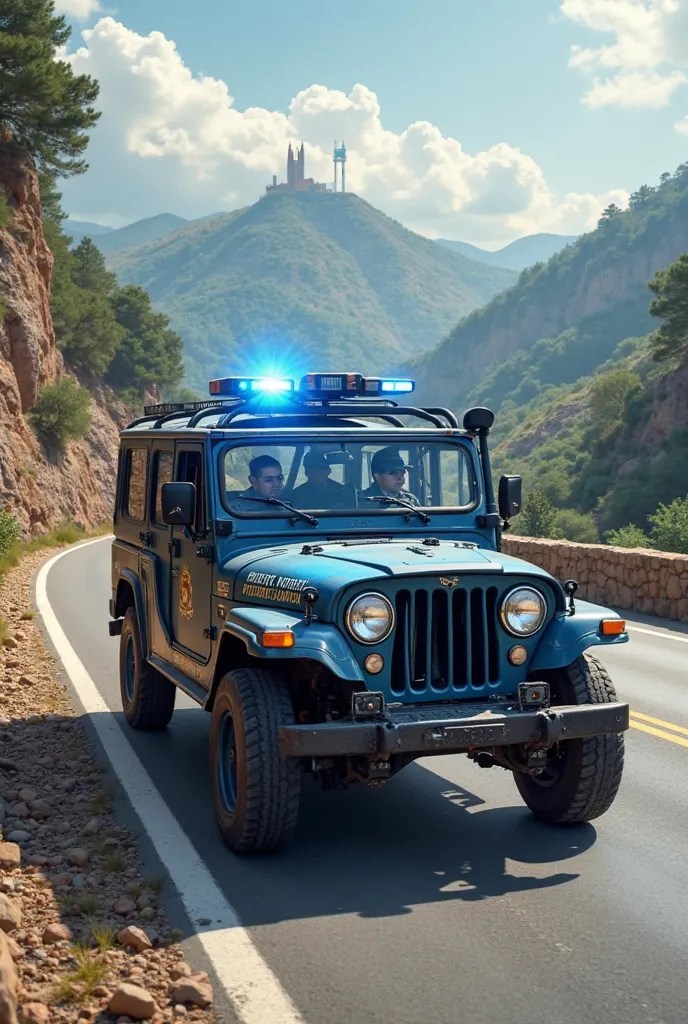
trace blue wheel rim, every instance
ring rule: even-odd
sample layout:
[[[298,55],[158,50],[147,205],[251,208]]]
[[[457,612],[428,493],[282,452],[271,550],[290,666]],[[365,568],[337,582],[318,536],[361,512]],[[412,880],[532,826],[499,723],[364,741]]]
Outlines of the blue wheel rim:
[[[127,642],[125,653],[124,676],[124,686],[126,698],[129,703],[133,700],[134,690],[135,663],[134,658],[134,649],[133,638],[129,635]]]
[[[225,810],[228,814],[232,815],[236,812],[237,798],[237,778],[236,765],[237,755],[236,738],[233,719],[229,712],[223,712],[219,723],[217,753],[217,778],[220,797]]]

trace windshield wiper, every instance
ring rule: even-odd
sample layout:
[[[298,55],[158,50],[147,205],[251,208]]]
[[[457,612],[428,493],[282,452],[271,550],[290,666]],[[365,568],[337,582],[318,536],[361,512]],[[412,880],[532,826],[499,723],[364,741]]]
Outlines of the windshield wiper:
[[[251,496],[246,500],[257,501],[270,504],[276,504],[301,517],[314,526],[319,525],[319,520],[315,517],[296,508],[280,499],[273,497]]]
[[[369,501],[378,501],[385,504],[396,504],[405,508],[418,515],[426,523],[431,522],[431,517],[419,508],[402,499],[386,495],[378,496],[366,496]]]

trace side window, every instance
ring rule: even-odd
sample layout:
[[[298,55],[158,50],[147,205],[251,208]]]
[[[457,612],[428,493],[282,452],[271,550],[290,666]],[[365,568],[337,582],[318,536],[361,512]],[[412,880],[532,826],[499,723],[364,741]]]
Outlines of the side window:
[[[460,448],[441,451],[440,464],[442,491],[441,505],[446,506],[457,506],[462,507],[470,504],[473,499],[471,476],[471,466],[467,455]]]
[[[146,513],[146,485],[148,461],[148,448],[132,448],[127,451],[125,467],[125,477],[124,508],[127,515],[131,518],[140,522],[144,521]]]
[[[201,450],[182,450],[179,454],[176,476],[177,482],[190,482],[194,484],[196,489],[196,509],[194,525],[195,532],[200,533],[205,530],[205,514],[203,472],[203,459]]]
[[[155,498],[153,520],[156,524],[164,525],[162,514],[162,485],[172,481],[173,461],[173,457],[172,452],[158,450],[154,452],[153,465],[153,473],[155,493]]]

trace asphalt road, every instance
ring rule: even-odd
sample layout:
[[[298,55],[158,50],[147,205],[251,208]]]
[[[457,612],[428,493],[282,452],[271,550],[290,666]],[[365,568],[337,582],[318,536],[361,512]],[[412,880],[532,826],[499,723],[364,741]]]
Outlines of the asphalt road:
[[[285,851],[269,858],[236,859],[223,847],[217,835],[208,792],[208,716],[180,694],[171,726],[164,735],[138,735],[121,719],[117,667],[119,641],[107,635],[110,544],[107,540],[69,553],[49,571],[47,595],[67,637],[156,785],[306,1024],[526,1024],[687,1024],[688,1004],[688,645],[671,638],[688,632],[638,617],[628,621],[666,635],[633,632],[631,643],[603,655],[622,699],[631,700],[634,725],[627,735],[627,761],[621,792],[612,810],[594,823],[575,829],[551,829],[536,822],[522,804],[509,773],[480,769],[462,757],[427,759],[409,767],[380,791],[357,789],[328,795],[305,779],[297,837]]]

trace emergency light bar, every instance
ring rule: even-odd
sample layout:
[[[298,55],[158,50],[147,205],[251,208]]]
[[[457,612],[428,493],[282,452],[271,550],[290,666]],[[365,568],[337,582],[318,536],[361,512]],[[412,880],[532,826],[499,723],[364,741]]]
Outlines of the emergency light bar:
[[[389,397],[413,392],[415,388],[414,380],[373,377],[366,377],[357,373],[311,373],[301,377],[297,393],[292,379],[269,377],[229,377],[212,380],[209,384],[209,393],[214,396],[223,397],[247,397],[260,394],[302,394],[306,396],[325,400],[330,399],[364,397]]]
[[[228,377],[209,381],[209,394],[225,397],[234,397],[247,396],[251,394],[264,393],[276,394],[294,391],[294,381],[290,379],[266,377],[260,378],[236,377]]]
[[[415,389],[415,382],[407,379],[393,379],[373,377],[368,377],[355,373],[313,373],[302,377],[299,386],[299,391],[315,393],[324,398],[342,398],[358,396],[363,397],[384,396],[396,394],[409,394]]]

